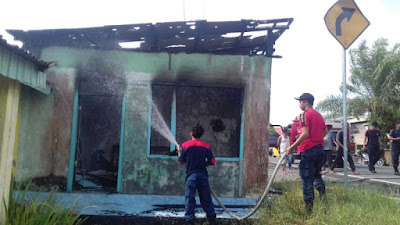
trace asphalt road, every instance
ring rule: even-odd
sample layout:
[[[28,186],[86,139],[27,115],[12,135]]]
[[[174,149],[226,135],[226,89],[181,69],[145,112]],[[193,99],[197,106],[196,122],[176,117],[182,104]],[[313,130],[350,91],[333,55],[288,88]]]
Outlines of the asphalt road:
[[[400,187],[400,176],[394,175],[393,167],[387,166],[378,167],[378,166],[375,167],[377,173],[374,174],[369,171],[368,166],[359,164],[355,164],[356,170],[361,174],[357,175],[352,175],[351,170],[348,170],[348,178],[349,182],[358,181],[368,181],[376,183],[385,184],[395,185]],[[284,179],[293,180],[300,179],[298,172],[298,166],[299,160],[296,160],[291,171],[287,169],[287,173],[283,174],[281,169],[279,169],[278,173],[275,179],[278,180]],[[335,174],[326,173],[323,175],[324,179],[335,181],[339,182],[344,180],[343,168],[335,168]],[[269,174],[271,174],[276,166],[276,164],[279,160],[279,158],[275,158],[270,156],[269,161]]]

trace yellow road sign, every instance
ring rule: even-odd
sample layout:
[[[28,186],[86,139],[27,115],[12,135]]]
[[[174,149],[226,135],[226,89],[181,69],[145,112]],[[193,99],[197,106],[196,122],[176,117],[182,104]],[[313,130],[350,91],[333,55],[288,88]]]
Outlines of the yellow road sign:
[[[346,50],[361,34],[370,24],[369,22],[359,9],[354,0],[339,0],[330,8],[326,14],[324,19],[327,27],[329,31],[338,41]]]

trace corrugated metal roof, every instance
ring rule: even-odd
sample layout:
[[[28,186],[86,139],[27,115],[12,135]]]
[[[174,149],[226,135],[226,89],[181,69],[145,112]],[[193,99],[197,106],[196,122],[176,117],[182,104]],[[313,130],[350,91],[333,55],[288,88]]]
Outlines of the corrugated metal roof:
[[[45,69],[49,68],[50,63],[45,62],[33,56],[27,52],[15,46],[9,45],[0,35],[0,74],[11,79],[17,80],[23,84],[31,87],[44,93],[49,94],[49,88],[46,82],[46,75],[44,72]]]
[[[1,35],[0,36],[0,46],[1,46],[18,55],[27,60],[32,62],[37,66],[37,70],[44,72],[48,67],[49,69],[50,62],[45,62],[33,55],[28,51],[20,48],[18,46],[14,46],[7,43],[7,41],[3,39]]]

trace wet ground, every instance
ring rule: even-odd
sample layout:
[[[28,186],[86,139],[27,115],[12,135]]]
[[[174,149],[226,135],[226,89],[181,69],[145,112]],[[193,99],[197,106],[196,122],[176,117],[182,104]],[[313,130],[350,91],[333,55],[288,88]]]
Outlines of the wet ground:
[[[184,196],[160,196],[138,195],[129,195],[113,193],[111,194],[89,193],[73,193],[57,192],[55,195],[57,202],[62,202],[67,207],[76,203],[76,211],[84,217],[88,219],[86,224],[93,225],[124,224],[184,224]],[[221,200],[228,209],[239,216],[243,216],[249,213],[256,204],[265,187],[263,187],[244,198],[221,198]],[[238,222],[220,208],[214,199],[215,208],[219,224],[252,224],[257,217],[256,215],[244,221]],[[199,199],[196,199],[197,204],[196,215],[197,224],[208,224],[205,214],[199,204]],[[40,198],[44,199],[49,194],[45,189],[40,194]],[[30,192],[27,194],[31,197],[36,196],[39,192]],[[297,177],[294,169],[289,176],[294,178]],[[270,166],[272,169],[276,166],[271,162]],[[284,177],[278,174],[278,180]]]
[[[121,217],[99,216],[92,216],[86,221],[85,225],[145,225],[143,224],[150,225],[180,225],[185,224],[184,218],[176,218],[160,217],[156,218],[152,217]],[[254,224],[254,220],[237,221],[230,219],[220,219],[219,217],[218,222],[219,225],[231,225],[229,224],[238,225],[247,225]],[[208,220],[204,218],[196,218],[196,225],[204,224],[205,225],[209,224]]]
[[[182,224],[184,221],[184,196],[164,196],[113,194],[85,193],[61,193],[59,192],[54,194],[56,202],[60,202],[67,208],[72,205],[75,205],[76,211],[84,217],[88,217],[88,222],[85,224],[94,224],[98,225],[113,224]],[[239,216],[243,216],[250,212],[253,207],[257,203],[257,199],[251,198],[221,198],[221,200],[226,207]],[[224,212],[222,208],[216,207],[216,211],[218,220],[227,224],[234,222],[230,215]],[[28,192],[27,196],[32,199],[38,196],[39,201],[43,200],[50,192]],[[197,205],[196,216],[199,222],[206,222],[206,215],[202,210],[200,205]],[[250,224],[253,220],[249,220],[240,224]],[[196,199],[198,204],[200,199]],[[215,201],[214,205],[218,205]]]

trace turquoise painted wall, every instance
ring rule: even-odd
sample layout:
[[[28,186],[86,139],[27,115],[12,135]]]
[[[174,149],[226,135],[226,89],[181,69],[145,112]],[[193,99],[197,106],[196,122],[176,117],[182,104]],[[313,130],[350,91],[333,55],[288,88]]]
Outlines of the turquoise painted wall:
[[[193,81],[221,83],[228,84],[244,84],[252,76],[262,74],[264,79],[270,79],[271,58],[260,56],[261,57],[212,55],[206,54],[187,54],[145,53],[118,51],[107,51],[85,50],[57,47],[53,47],[43,50],[41,57],[44,60],[58,60],[58,66],[52,69],[67,68],[77,68],[88,64],[91,59],[97,58],[117,66],[124,71],[128,80],[133,82],[147,80],[152,80],[156,78],[171,80],[182,79],[188,78]]]
[[[155,80],[159,82],[174,82],[178,80],[190,84],[213,85],[238,85],[247,87],[248,81],[254,78],[266,80],[270,79],[271,58],[262,57],[234,56],[221,56],[202,54],[171,54],[161,53],[157,54],[120,51],[103,51],[75,49],[60,47],[53,47],[42,50],[41,58],[45,61],[59,61],[57,66],[47,71],[55,86],[59,87],[65,98],[69,100],[63,104],[66,110],[71,110],[72,115],[72,101],[75,88],[74,82],[81,68],[85,68],[92,59],[99,60],[122,71],[126,82],[126,89],[125,93],[126,103],[125,127],[121,191],[125,193],[146,194],[181,195],[184,189],[185,168],[178,165],[175,158],[148,158],[146,154],[148,134],[148,113],[149,83]],[[22,170],[34,166],[32,161],[28,163],[30,152],[47,155],[58,151],[57,147],[47,144],[45,139],[50,137],[52,142],[57,137],[70,139],[70,129],[57,130],[57,135],[47,136],[55,129],[54,123],[59,123],[60,121],[53,119],[51,112],[57,109],[52,109],[57,103],[51,103],[55,99],[51,96],[43,97],[36,110],[42,109],[44,113],[37,120],[32,120],[34,113],[29,117],[21,118],[21,134],[24,126],[26,134],[34,128],[40,130],[32,146],[28,148],[28,140],[24,141],[20,149],[26,165],[16,172],[22,177],[33,177],[43,175],[44,171],[53,170],[53,174],[67,175],[68,155],[63,147],[62,151],[67,155],[56,160],[48,158],[44,164],[36,164],[36,168],[29,174]],[[222,196],[238,196],[240,192],[240,173],[238,161],[219,161],[216,166],[209,168],[211,186]],[[65,116],[64,119],[72,121],[72,117]],[[27,113],[29,109],[24,109],[21,114]],[[57,163],[64,166],[56,168]],[[43,121],[52,121],[48,125]],[[32,95],[24,91],[24,94]]]
[[[53,111],[53,94],[46,95],[31,88],[22,85],[21,90],[22,100],[21,105],[20,132],[18,150],[18,161],[16,171],[16,181],[20,181],[27,180],[34,177],[44,177],[52,174],[52,168],[55,163],[53,157],[55,150],[52,145],[58,140],[53,138],[51,126]]]

